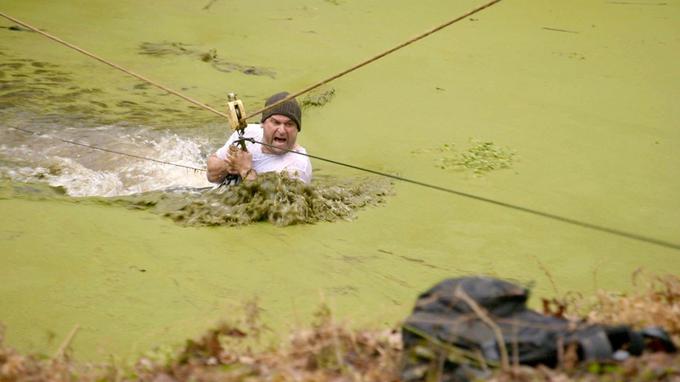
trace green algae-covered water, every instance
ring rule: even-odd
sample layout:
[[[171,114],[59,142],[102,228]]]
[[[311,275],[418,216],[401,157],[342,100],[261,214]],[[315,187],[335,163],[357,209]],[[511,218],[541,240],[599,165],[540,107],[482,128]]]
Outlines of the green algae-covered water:
[[[24,351],[53,352],[76,324],[80,328],[72,344],[77,358],[131,357],[157,346],[171,346],[236,313],[240,302],[257,297],[267,324],[277,333],[306,320],[322,299],[357,324],[392,326],[407,315],[417,294],[443,278],[482,273],[535,284],[534,296],[554,294],[546,269],[561,292],[572,290],[588,294],[598,287],[619,290],[630,288],[630,274],[639,268],[665,273],[680,272],[679,251],[605,234],[402,183],[372,187],[376,180],[350,170],[313,160],[315,175],[324,184],[366,185],[366,195],[380,195],[378,202],[353,211],[354,219],[279,227],[267,222],[236,226],[186,226],[160,214],[113,201],[180,187],[201,188],[207,185],[201,173],[84,149],[53,139],[57,137],[197,167],[227,138],[226,122],[32,33],[14,29],[9,21],[0,20],[0,261],[0,319],[7,327],[7,343]],[[506,1],[329,85],[330,102],[305,109],[300,143],[311,153],[453,189],[669,241],[679,243],[680,209],[680,136],[679,3],[652,1]],[[237,91],[251,111],[273,92],[300,89],[481,4],[477,1],[366,1],[336,0],[161,2],[45,1],[3,1],[1,10],[214,106],[224,105],[227,91]],[[29,136],[10,127],[29,129],[48,136]]]

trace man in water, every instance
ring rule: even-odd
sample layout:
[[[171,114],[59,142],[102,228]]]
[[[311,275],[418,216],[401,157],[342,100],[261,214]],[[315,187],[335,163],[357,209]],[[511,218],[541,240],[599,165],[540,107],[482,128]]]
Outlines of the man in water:
[[[262,113],[261,125],[255,124],[250,124],[245,128],[244,136],[267,144],[263,145],[246,141],[247,152],[232,144],[239,138],[236,132],[232,134],[224,146],[208,158],[207,167],[207,177],[210,182],[217,183],[222,183],[229,174],[238,174],[245,181],[251,181],[257,178],[258,174],[269,172],[285,172],[290,176],[301,180],[306,183],[311,182],[312,172],[311,162],[307,156],[296,154],[289,149],[306,155],[306,150],[296,143],[297,136],[301,128],[301,110],[296,100],[292,99]],[[290,93],[282,92],[274,95],[267,99],[265,106],[269,106],[287,97]]]

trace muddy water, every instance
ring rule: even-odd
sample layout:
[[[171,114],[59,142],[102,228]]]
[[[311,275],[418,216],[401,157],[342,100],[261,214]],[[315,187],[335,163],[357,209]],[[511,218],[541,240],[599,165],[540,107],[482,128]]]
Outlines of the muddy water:
[[[0,318],[8,327],[7,342],[23,350],[52,352],[75,324],[81,327],[73,343],[77,358],[101,359],[112,353],[125,358],[159,345],[171,346],[233,312],[241,300],[258,296],[268,324],[277,331],[305,320],[322,297],[331,302],[339,314],[360,323],[390,326],[405,316],[418,292],[446,276],[483,273],[534,283],[536,297],[554,292],[546,268],[559,289],[589,293],[596,287],[629,289],[629,275],[639,267],[658,272],[680,272],[680,256],[676,251],[579,228],[405,184],[393,184],[383,204],[358,210],[354,220],[279,227],[266,222],[242,226],[190,227],[160,215],[99,199],[181,187],[205,187],[202,174],[86,150],[52,139],[57,136],[197,167],[227,136],[224,122],[30,33],[2,28],[0,32],[0,164],[2,179],[0,234]],[[492,198],[675,242],[680,241],[680,181],[676,174],[680,163],[678,47],[680,3],[655,1],[615,2],[586,0],[549,2],[507,1],[332,84],[333,96],[325,105],[306,108],[300,142],[312,153]],[[172,1],[161,4],[126,1],[4,2],[2,10],[213,105],[221,105],[227,91],[237,91],[251,110],[275,90],[296,90],[473,7],[479,2],[420,2],[369,1],[201,2]],[[313,160],[319,178],[353,181],[364,175]],[[48,136],[26,135],[8,127],[22,127]]]

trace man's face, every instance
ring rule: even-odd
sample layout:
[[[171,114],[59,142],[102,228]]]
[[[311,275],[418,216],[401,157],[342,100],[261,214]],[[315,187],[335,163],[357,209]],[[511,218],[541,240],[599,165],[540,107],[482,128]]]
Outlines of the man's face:
[[[287,150],[291,150],[295,147],[298,131],[296,123],[291,119],[283,115],[275,114],[266,119],[262,124],[263,132],[263,137],[264,143],[274,146],[275,147],[262,146],[262,152],[270,154],[285,154]]]

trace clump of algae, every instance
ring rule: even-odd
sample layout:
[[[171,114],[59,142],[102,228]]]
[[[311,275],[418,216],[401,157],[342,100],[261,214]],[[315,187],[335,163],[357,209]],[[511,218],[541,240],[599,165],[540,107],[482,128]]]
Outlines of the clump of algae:
[[[332,100],[335,95],[335,88],[331,88],[327,90],[314,91],[310,93],[302,99],[301,106],[303,110],[308,109],[312,107],[319,107],[323,106]]]
[[[178,56],[191,56],[199,58],[202,62],[211,63],[213,68],[221,72],[240,72],[247,75],[264,76],[275,78],[276,74],[275,72],[267,68],[250,65],[245,65],[227,61],[219,57],[217,50],[214,48],[206,50],[200,48],[196,48],[192,45],[179,42],[173,42],[164,41],[160,42],[144,42],[139,45],[139,54],[144,55],[157,57]]]
[[[512,164],[515,153],[508,149],[499,146],[489,141],[480,141],[472,140],[472,146],[465,151],[452,156],[444,156],[440,161],[442,168],[464,168],[472,170],[476,174],[482,174],[494,170],[510,168]]]
[[[150,127],[184,126],[213,123],[215,118],[192,106],[186,106],[183,100],[168,98],[161,103],[157,102],[157,94],[148,84],[124,85],[117,90],[86,86],[71,69],[54,63],[16,56],[4,51],[0,63],[0,124],[20,123],[26,126],[31,126],[57,123],[85,127],[125,124],[143,124]],[[175,50],[185,47],[178,45]],[[244,72],[250,67],[243,67]]]
[[[380,179],[345,180],[341,183],[323,178],[309,185],[283,174],[266,173],[259,175],[255,181],[245,182],[235,186],[223,186],[209,190],[179,190],[147,193],[133,196],[117,198],[114,202],[134,208],[150,209],[154,212],[170,218],[181,224],[192,226],[241,225],[264,221],[280,226],[351,219],[359,208],[382,203],[390,191],[390,182]]]
[[[412,151],[414,154],[429,153],[433,153],[438,154],[434,164],[439,168],[445,170],[464,170],[471,171],[476,175],[482,175],[495,170],[506,169],[511,168],[515,160],[516,154],[513,150],[500,146],[490,141],[481,141],[474,139],[470,139],[470,147],[464,150],[457,150],[455,144],[445,144],[435,149],[429,149]]]

